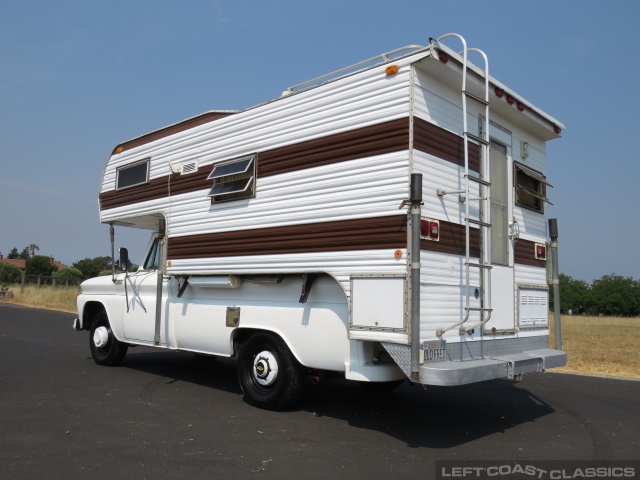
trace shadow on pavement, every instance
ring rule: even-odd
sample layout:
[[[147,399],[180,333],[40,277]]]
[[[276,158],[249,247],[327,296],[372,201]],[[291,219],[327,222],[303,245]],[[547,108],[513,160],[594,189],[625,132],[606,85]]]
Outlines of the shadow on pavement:
[[[497,380],[455,387],[424,387],[406,382],[394,391],[382,394],[371,393],[356,382],[340,379],[330,379],[316,385],[306,384],[304,396],[294,411],[305,411],[319,417],[329,417],[345,421],[352,427],[381,432],[405,443],[410,447],[447,448],[464,445],[477,439],[506,431],[518,425],[533,421],[554,412],[553,408],[517,384],[506,380]],[[241,395],[236,374],[235,361],[226,358],[200,359],[188,352],[158,352],[138,346],[127,354],[121,366],[166,378],[167,385],[178,381],[187,382]]]

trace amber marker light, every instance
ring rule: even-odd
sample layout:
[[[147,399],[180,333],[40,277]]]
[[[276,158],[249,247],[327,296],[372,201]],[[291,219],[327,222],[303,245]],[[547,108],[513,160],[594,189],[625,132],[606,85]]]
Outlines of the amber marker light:
[[[395,250],[394,255],[395,258],[397,259],[401,259],[402,257],[402,251],[398,249],[399,250]]]
[[[397,73],[399,69],[398,65],[396,65],[395,64],[387,67],[385,71],[386,75],[393,75]]]
[[[118,146],[116,149],[116,153],[121,153],[123,151],[123,147],[122,146]]]

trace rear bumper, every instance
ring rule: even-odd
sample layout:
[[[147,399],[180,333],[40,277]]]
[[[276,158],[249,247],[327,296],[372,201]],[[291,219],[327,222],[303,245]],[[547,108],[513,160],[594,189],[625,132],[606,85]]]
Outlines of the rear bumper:
[[[490,358],[462,361],[448,361],[432,364],[422,364],[419,370],[419,382],[428,385],[450,386],[459,385],[500,378],[517,378],[524,373],[543,372],[548,369],[565,365],[567,360],[566,352],[550,349],[542,349],[517,354],[503,355]]]
[[[500,339],[491,339],[446,344],[446,357],[433,361],[423,362],[419,368],[419,378],[413,379],[411,373],[411,354],[409,345],[381,343],[408,378],[426,385],[450,386],[466,384],[500,378],[518,379],[522,374],[534,372],[543,372],[548,369],[566,365],[567,357],[565,352],[548,348],[549,336]]]

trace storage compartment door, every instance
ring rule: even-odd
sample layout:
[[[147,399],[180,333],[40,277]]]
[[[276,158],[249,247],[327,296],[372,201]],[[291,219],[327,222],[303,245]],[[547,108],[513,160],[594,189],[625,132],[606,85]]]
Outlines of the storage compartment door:
[[[405,330],[405,294],[406,276],[368,277],[351,277],[351,315],[350,328],[355,329],[378,330]]]

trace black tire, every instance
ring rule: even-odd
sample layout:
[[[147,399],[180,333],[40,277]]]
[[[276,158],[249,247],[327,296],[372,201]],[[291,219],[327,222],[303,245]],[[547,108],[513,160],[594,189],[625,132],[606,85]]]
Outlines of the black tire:
[[[246,401],[255,407],[271,410],[280,410],[288,408],[295,404],[299,398],[302,390],[303,370],[297,361],[281,338],[268,332],[260,332],[252,335],[243,342],[238,353],[238,379]]]
[[[90,349],[95,363],[106,366],[114,366],[119,364],[123,359],[126,354],[128,348],[127,344],[123,343],[116,339],[111,329],[106,311],[100,311],[94,318],[89,337]],[[96,343],[96,333],[97,329],[106,339],[100,347]]]

